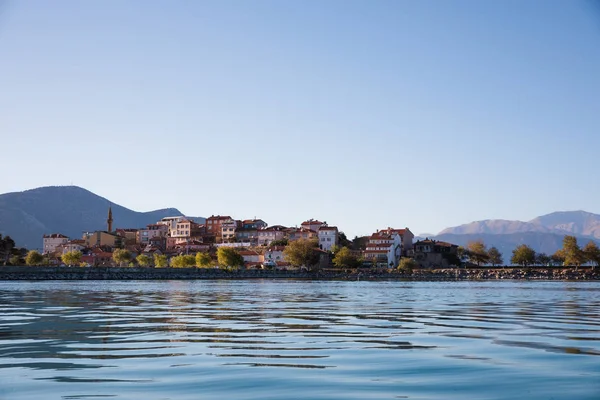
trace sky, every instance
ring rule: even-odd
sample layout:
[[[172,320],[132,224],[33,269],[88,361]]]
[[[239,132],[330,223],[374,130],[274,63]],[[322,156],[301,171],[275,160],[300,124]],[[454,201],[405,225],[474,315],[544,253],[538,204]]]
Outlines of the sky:
[[[506,0],[498,1],[438,0],[168,1],[116,0],[43,2],[0,0],[0,134],[2,175],[0,193],[57,185],[79,185],[113,202],[141,212],[173,206],[189,216],[229,215],[238,219],[258,217],[270,224],[294,226],[309,218],[324,220],[352,237],[388,227],[409,227],[413,233],[437,233],[444,228],[483,219],[530,219],[553,211],[582,209],[600,214],[600,187],[595,179],[600,141],[600,6],[590,0]]]

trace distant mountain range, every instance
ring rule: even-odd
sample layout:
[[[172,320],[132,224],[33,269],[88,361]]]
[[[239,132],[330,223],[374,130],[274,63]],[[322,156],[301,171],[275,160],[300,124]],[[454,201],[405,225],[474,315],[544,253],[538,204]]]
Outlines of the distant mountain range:
[[[481,239],[489,246],[496,246],[503,254],[507,262],[514,248],[521,244],[527,244],[539,252],[552,254],[562,246],[562,241],[565,235],[572,235],[577,237],[581,247],[590,240],[599,241],[600,237],[600,215],[582,211],[563,211],[544,215],[527,222],[512,220],[489,220],[477,221],[455,227],[447,228],[433,238],[461,245],[466,245],[469,241]]]
[[[0,194],[0,235],[10,235],[15,241],[17,246],[32,249],[38,249],[42,247],[42,235],[53,233],[61,233],[73,238],[81,238],[84,231],[106,230],[106,223],[108,207],[112,206],[113,218],[113,228],[141,228],[151,223],[155,223],[164,217],[184,215],[175,208],[170,208],[146,212],[137,212],[116,204],[85,189],[75,186],[56,186],[39,188],[20,192]],[[190,217],[199,222],[203,222],[205,218],[197,217]]]

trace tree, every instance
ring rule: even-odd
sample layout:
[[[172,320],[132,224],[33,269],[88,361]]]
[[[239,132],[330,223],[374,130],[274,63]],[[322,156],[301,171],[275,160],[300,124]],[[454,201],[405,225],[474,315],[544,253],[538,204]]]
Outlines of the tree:
[[[511,263],[523,266],[526,266],[534,264],[536,259],[536,254],[534,250],[530,247],[524,244],[522,244],[513,250],[511,259]]]
[[[459,259],[461,263],[462,263],[466,262],[469,258],[470,255],[468,250],[464,247],[463,246],[459,246],[457,249],[457,256]]]
[[[544,253],[540,253],[536,255],[536,259],[535,264],[537,264],[543,266],[547,266],[552,261],[551,258],[551,257]]]
[[[236,249],[227,247],[219,247],[217,254],[217,258],[218,264],[224,267],[240,267],[244,266],[244,260],[240,253]]]
[[[284,246],[284,247],[288,245],[288,243],[289,243],[287,238],[282,238],[284,239],[275,240],[270,243],[270,246]]]
[[[185,268],[194,267],[196,262],[196,260],[195,256],[191,255],[180,255],[173,257],[171,260],[171,266],[174,268]]]
[[[195,257],[195,264],[196,266],[201,268],[205,268],[209,267],[212,263],[212,259],[210,255],[210,254],[202,252],[198,252]]]
[[[564,265],[565,259],[563,255],[561,250],[558,250],[552,255],[550,257],[552,264],[557,265]]]
[[[25,262],[28,266],[33,266],[40,265],[42,264],[44,260],[44,256],[37,251],[36,250],[32,250],[28,252],[26,257]]]
[[[113,259],[119,266],[123,266],[123,264],[129,263],[132,259],[132,254],[128,251],[124,249],[118,249],[113,252]]]
[[[577,242],[577,238],[574,236],[566,235],[563,240],[563,246],[561,250],[559,250],[564,258],[564,263],[569,266],[574,266],[578,267],[585,262],[585,254],[580,248]]]
[[[80,264],[82,256],[82,253],[79,251],[71,251],[62,255],[61,260],[67,265],[71,266]]]
[[[2,256],[3,264],[6,265],[11,257],[12,252],[15,247],[15,243],[13,239],[9,236],[5,236],[3,239],[1,234],[0,237],[0,256]]]
[[[163,255],[155,253],[154,256],[154,266],[158,268],[166,268],[168,265],[168,259],[166,255]]]
[[[398,268],[398,270],[408,273],[412,273],[414,269],[418,267],[419,265],[414,259],[410,258],[402,258],[399,263]]]
[[[316,239],[298,239],[289,244],[284,251],[284,259],[294,266],[301,267],[299,266],[304,266],[310,269],[311,268],[318,264],[320,257],[318,242]]]
[[[495,247],[491,247],[488,251],[487,256],[488,254],[488,260],[491,265],[492,263],[492,266],[496,266],[500,265],[504,263],[502,255],[499,250]]]
[[[149,266],[152,262],[152,258],[150,256],[142,254],[141,254],[136,257],[136,260],[139,266],[145,267]]]
[[[22,258],[18,255],[14,255],[9,258],[9,263],[12,265],[22,265],[23,263],[23,262]]]
[[[479,266],[482,264],[487,263],[489,259],[488,253],[485,245],[482,240],[477,240],[475,241],[471,241],[467,244],[467,248],[469,256],[469,260]]]
[[[352,245],[352,242],[349,240],[344,232],[339,232],[338,237],[339,248],[340,247],[349,247],[349,249]]]
[[[351,248],[354,250],[365,250],[368,242],[369,240],[369,236],[363,236],[361,237],[355,236],[352,242]]]
[[[360,262],[358,258],[352,252],[348,247],[343,247],[337,251],[333,259],[333,263],[336,267],[341,268],[356,268],[360,266]]]
[[[593,265],[596,270],[600,264],[600,249],[596,244],[596,243],[590,240],[583,249],[583,252],[587,261],[591,263]]]

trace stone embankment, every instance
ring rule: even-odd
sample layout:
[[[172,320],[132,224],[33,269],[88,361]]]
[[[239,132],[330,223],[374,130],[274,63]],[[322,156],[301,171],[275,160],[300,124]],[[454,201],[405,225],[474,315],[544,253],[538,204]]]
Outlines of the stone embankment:
[[[330,270],[322,270],[309,272],[293,271],[258,270],[238,270],[230,271],[219,269],[173,268],[127,268],[105,267],[42,267],[9,266],[0,268],[0,280],[185,280],[208,279],[289,279],[312,280],[346,280],[350,281],[371,280],[436,281],[471,280],[600,280],[600,272],[587,268],[576,269],[572,268],[503,268],[416,270],[411,273],[392,270],[350,270],[346,271]]]

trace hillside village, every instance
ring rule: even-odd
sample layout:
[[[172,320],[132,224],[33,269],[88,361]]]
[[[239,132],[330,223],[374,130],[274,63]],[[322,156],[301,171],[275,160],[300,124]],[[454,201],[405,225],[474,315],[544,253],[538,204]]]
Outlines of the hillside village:
[[[120,248],[130,252],[132,261],[141,254],[151,257],[159,255],[172,259],[180,255],[209,254],[214,260],[218,247],[235,248],[243,260],[245,268],[295,269],[299,266],[289,262],[283,254],[287,244],[303,239],[312,240],[318,247],[314,250],[320,253],[319,267],[332,266],[333,252],[342,247],[347,247],[352,255],[365,267],[396,268],[403,257],[409,257],[417,261],[420,267],[447,267],[456,259],[457,245],[427,239],[413,243],[414,235],[409,228],[398,229],[388,228],[377,230],[365,240],[350,241],[337,227],[315,219],[309,219],[294,227],[275,225],[269,226],[264,220],[257,218],[238,220],[226,215],[210,215],[202,225],[184,216],[167,217],[141,228],[113,228],[112,211],[109,207],[106,223],[108,228],[102,231],[86,232],[79,238],[70,238],[60,233],[51,233],[43,236],[43,254],[53,264],[60,265],[65,254],[72,252],[81,252],[81,263],[90,266],[116,266],[113,253]]]

